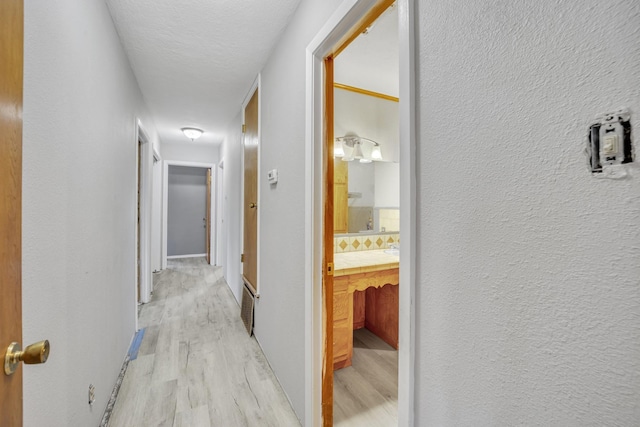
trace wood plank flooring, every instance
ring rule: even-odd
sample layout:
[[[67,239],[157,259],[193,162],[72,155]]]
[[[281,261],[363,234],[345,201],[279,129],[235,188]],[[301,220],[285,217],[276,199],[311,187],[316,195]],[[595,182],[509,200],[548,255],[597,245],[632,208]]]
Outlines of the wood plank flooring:
[[[223,277],[221,268],[207,265],[204,258],[169,260],[169,268],[155,275],[153,301],[141,307],[139,319],[139,328],[146,328],[137,359],[130,362],[108,425],[112,427],[140,427],[149,426],[186,427],[301,426],[260,348],[254,338],[248,336],[240,319],[239,308]]]
[[[334,427],[386,427],[397,426],[398,355],[397,351],[366,329],[362,328],[354,331],[354,344],[352,366],[334,371]]]

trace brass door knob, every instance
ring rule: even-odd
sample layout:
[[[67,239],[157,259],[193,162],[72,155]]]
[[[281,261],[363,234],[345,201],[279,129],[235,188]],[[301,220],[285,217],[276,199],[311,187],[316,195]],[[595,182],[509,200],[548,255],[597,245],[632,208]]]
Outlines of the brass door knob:
[[[252,209],[257,207],[257,204],[255,203],[250,203],[249,207],[252,208]]]
[[[16,342],[11,343],[7,349],[5,356],[4,370],[6,375],[10,375],[14,373],[19,363],[22,362],[26,364],[38,364],[45,363],[48,359],[50,348],[49,340],[44,340],[28,346],[22,351],[20,345]]]

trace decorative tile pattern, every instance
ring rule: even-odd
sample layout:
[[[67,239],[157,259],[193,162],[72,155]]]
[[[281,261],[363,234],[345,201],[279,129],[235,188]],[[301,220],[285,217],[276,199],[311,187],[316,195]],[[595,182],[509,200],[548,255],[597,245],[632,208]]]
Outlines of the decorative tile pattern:
[[[391,245],[399,245],[399,234],[363,234],[362,235],[342,236],[334,238],[334,253],[387,249],[391,247]]]

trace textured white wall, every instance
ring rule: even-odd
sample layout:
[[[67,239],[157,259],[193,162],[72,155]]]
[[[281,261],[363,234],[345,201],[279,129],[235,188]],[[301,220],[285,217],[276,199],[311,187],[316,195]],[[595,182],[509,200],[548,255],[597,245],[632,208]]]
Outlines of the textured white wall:
[[[243,138],[241,130],[242,116],[239,112],[234,120],[230,123],[223,143],[220,149],[220,156],[224,163],[223,175],[224,219],[223,228],[221,236],[223,274],[236,299],[241,300],[242,285],[240,256],[243,247],[241,229],[242,172],[242,148]]]
[[[30,367],[24,370],[24,426],[44,425],[56,427],[98,425],[133,335],[135,326],[136,116],[140,118],[153,144],[158,143],[154,125],[144,110],[142,98],[121,46],[104,2],[99,0],[82,1],[62,0],[54,2],[33,0],[25,2],[24,151],[23,168],[23,342],[29,343],[45,338],[51,340],[51,355],[46,365]],[[96,385],[96,401],[92,408],[86,403],[89,383]]]
[[[597,113],[623,106],[632,108],[636,154],[640,127],[640,7],[639,1],[475,1],[416,1],[418,16],[419,122],[418,163],[418,249],[416,402],[418,425],[486,426],[491,425],[637,425],[640,413],[640,171],[636,163],[630,179],[619,181],[593,179],[587,171],[583,150],[589,123]]]

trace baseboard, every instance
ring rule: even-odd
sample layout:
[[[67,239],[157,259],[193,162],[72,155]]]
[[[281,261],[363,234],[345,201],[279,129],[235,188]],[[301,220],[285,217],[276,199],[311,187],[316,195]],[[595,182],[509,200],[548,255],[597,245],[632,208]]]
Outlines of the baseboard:
[[[181,255],[167,256],[167,259],[172,259],[189,258],[193,258],[206,257],[206,253],[201,253],[203,254],[193,254]]]

